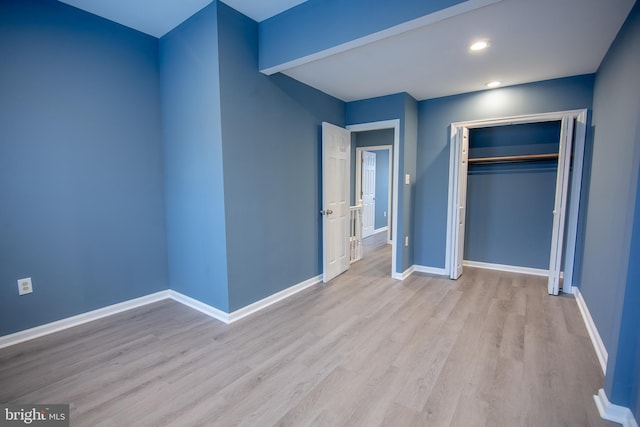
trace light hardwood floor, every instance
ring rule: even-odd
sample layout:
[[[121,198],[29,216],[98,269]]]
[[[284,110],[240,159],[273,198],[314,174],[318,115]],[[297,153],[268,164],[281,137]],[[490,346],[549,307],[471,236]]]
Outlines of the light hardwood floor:
[[[458,282],[416,273],[403,282],[390,279],[390,245],[377,245],[375,237],[365,243],[365,259],[326,286],[318,285],[261,312],[228,326],[172,301],[164,301],[0,350],[0,402],[35,403],[71,403],[71,426],[210,426],[310,426],[616,426],[600,420],[592,397],[602,385],[603,377],[574,299],[547,296],[544,278],[468,268]]]

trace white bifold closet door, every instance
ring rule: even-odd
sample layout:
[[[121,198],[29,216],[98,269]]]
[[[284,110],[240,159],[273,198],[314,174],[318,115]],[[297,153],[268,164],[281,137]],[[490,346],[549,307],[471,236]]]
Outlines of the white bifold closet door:
[[[572,145],[573,139],[574,121],[574,117],[566,117],[562,118],[559,152],[554,208],[553,213],[553,223],[548,285],[548,294],[558,295],[560,287],[560,275],[562,270],[564,234],[566,218],[568,189],[571,161]]]

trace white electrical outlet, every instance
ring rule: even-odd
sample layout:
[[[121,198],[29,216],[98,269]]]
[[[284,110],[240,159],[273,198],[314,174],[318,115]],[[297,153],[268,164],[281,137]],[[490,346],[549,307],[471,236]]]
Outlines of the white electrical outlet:
[[[19,295],[23,295],[28,294],[33,292],[32,283],[31,278],[22,278],[24,279],[20,279],[16,282],[18,282]]]
[[[387,215],[387,211],[384,211],[383,216],[386,217]]]
[[[409,246],[409,236],[405,236],[405,239],[404,246],[407,247]]]

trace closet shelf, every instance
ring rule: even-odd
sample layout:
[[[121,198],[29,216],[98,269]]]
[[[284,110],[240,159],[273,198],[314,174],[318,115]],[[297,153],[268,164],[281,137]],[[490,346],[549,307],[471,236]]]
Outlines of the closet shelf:
[[[530,161],[539,161],[555,159],[557,160],[559,156],[558,153],[550,153],[548,154],[537,154],[523,155],[505,156],[491,157],[469,158],[467,162],[477,164],[498,163],[508,163]]]

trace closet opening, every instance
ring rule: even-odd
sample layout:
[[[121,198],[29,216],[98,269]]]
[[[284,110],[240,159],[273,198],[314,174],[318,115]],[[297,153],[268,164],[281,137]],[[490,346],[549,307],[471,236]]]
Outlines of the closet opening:
[[[447,268],[450,278],[457,279],[462,273],[463,265],[549,276],[549,294],[558,294],[561,284],[561,274],[564,270],[563,292],[572,292],[572,284],[586,122],[586,110],[572,111],[469,122],[453,123],[451,127],[451,157],[447,241]]]
[[[469,163],[467,175],[466,228],[464,239],[463,265],[484,268],[512,268],[536,274],[546,274],[549,265],[558,157],[561,121],[477,128],[469,130]]]

